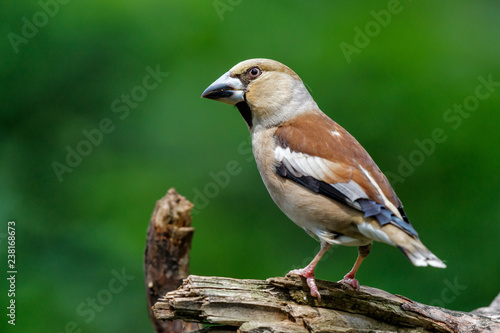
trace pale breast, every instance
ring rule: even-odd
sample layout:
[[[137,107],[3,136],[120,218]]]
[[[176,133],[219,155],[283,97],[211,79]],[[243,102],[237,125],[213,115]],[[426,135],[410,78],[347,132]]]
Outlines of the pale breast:
[[[258,169],[265,185],[273,200],[284,213],[295,223],[307,231],[310,235],[315,236],[330,243],[336,243],[356,246],[368,244],[371,240],[362,235],[358,230],[357,225],[364,223],[363,214],[356,210],[338,202],[313,192],[302,186],[288,179],[276,175],[276,164],[274,150],[276,146],[274,135],[277,128],[273,128],[252,133],[252,140],[253,150]]]

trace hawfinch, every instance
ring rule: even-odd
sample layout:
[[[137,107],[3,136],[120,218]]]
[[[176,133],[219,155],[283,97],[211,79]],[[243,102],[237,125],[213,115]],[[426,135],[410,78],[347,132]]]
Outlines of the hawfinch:
[[[288,67],[276,61],[267,59],[251,59],[239,63],[218,79],[203,92],[202,97],[219,101],[236,106],[251,132],[253,152],[259,172],[267,189],[275,203],[293,222],[304,229],[308,234],[321,242],[321,249],[309,265],[299,270],[293,270],[288,274],[299,274],[306,279],[312,296],[321,298],[313,276],[316,265],[333,244],[358,246],[358,257],[351,271],[341,281],[359,290],[359,282],[355,279],[355,275],[364,258],[369,254],[372,242],[377,241],[398,247],[415,266],[430,266],[445,268],[445,264],[423,245],[405,213],[402,204],[386,178],[366,151],[354,137],[320,110],[298,75]]]

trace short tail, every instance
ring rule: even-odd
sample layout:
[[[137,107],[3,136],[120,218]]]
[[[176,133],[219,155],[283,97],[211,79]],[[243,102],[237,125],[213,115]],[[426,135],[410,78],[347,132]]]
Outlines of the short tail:
[[[423,245],[419,240],[415,240],[412,244],[408,244],[398,247],[412,263],[416,266],[431,266],[439,268],[446,268],[446,266],[442,260],[441,260]]]
[[[429,266],[440,268],[446,268],[446,264],[430,251],[419,239],[409,235],[405,232],[392,225],[388,225],[382,228],[394,243],[394,245],[398,247],[412,263],[413,265],[422,267]]]

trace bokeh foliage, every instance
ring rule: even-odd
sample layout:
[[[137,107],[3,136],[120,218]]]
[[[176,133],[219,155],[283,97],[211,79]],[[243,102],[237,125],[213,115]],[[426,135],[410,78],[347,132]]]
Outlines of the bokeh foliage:
[[[5,1],[0,6],[0,51],[0,157],[1,186],[0,190],[1,252],[6,254],[6,222],[17,221],[17,330],[28,332],[63,332],[72,321],[84,332],[150,332],[151,328],[146,310],[142,266],[145,232],[154,204],[171,186],[198,204],[191,267],[192,274],[265,279],[305,265],[319,245],[293,224],[274,205],[260,179],[249,149],[248,131],[233,107],[198,98],[205,87],[239,61],[254,57],[274,58],[288,65],[300,75],[323,110],[353,134],[361,142],[382,169],[397,174],[402,161],[419,149],[414,140],[430,139],[436,127],[443,130],[446,136],[395,188],[424,243],[449,265],[446,270],[413,267],[398,250],[378,243],[359,271],[360,282],[420,301],[466,311],[488,304],[499,291],[500,255],[498,249],[500,230],[499,157],[500,87],[464,117],[457,129],[443,118],[447,110],[474,94],[482,76],[500,82],[500,4],[496,1],[402,1],[388,23],[373,32],[370,42],[347,60],[340,47],[342,42],[355,45],[356,27],[362,29],[393,1],[340,2],[336,1],[213,1],[70,1],[59,8],[27,43],[19,44],[17,54],[8,38],[10,32],[21,35],[24,24],[43,8],[37,1]],[[65,163],[68,145],[74,150],[85,137],[82,131],[95,129],[107,117],[114,127],[60,183],[51,163]],[[148,67],[168,72],[168,76],[121,120],[111,104],[142,84]],[[336,247],[318,267],[317,278],[338,280],[348,271],[356,258],[356,248]],[[81,313],[92,308],[88,299],[104,296],[115,271],[124,271],[133,278],[105,304],[96,304],[93,317]],[[227,185],[224,178],[213,180],[231,165],[233,172]],[[7,305],[5,277],[1,285],[2,309]],[[0,328],[8,327],[4,313]]]

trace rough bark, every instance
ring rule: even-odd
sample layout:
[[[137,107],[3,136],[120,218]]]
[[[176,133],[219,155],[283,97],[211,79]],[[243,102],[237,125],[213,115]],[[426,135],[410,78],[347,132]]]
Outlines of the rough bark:
[[[171,188],[165,196],[157,202],[148,229],[144,261],[145,281],[151,318],[156,332],[183,332],[195,330],[199,332],[306,332],[310,333],[323,332],[500,332],[500,294],[490,306],[467,313],[429,306],[377,289],[363,286],[357,292],[342,284],[317,280],[322,297],[321,301],[311,297],[308,288],[303,279],[297,276],[271,278],[265,281],[257,280],[242,280],[218,277],[189,276],[189,254],[194,230],[191,226],[190,212],[193,205]],[[209,325],[201,330],[196,322]]]
[[[173,333],[189,331],[198,328],[197,324],[177,320],[169,322],[156,319],[151,310],[152,305],[162,296],[168,292],[177,289],[182,283],[183,279],[187,278],[189,274],[189,254],[194,230],[191,226],[191,217],[190,212],[193,206],[186,198],[180,195],[173,188],[168,191],[166,195],[157,202],[148,227],[144,263],[145,281],[148,306],[151,319],[156,333]]]
[[[167,294],[154,305],[153,310],[156,317],[161,320],[171,320],[180,319],[212,325],[224,325],[217,327],[207,327],[197,332],[340,332],[500,332],[500,300],[495,300],[489,308],[482,308],[470,313],[449,310],[417,303],[402,296],[394,295],[378,289],[362,286],[358,292],[342,284],[317,280],[322,297],[321,302],[311,297],[307,285],[299,276],[271,278],[265,281],[259,280],[242,280],[218,277],[206,277],[190,275],[180,288]]]

